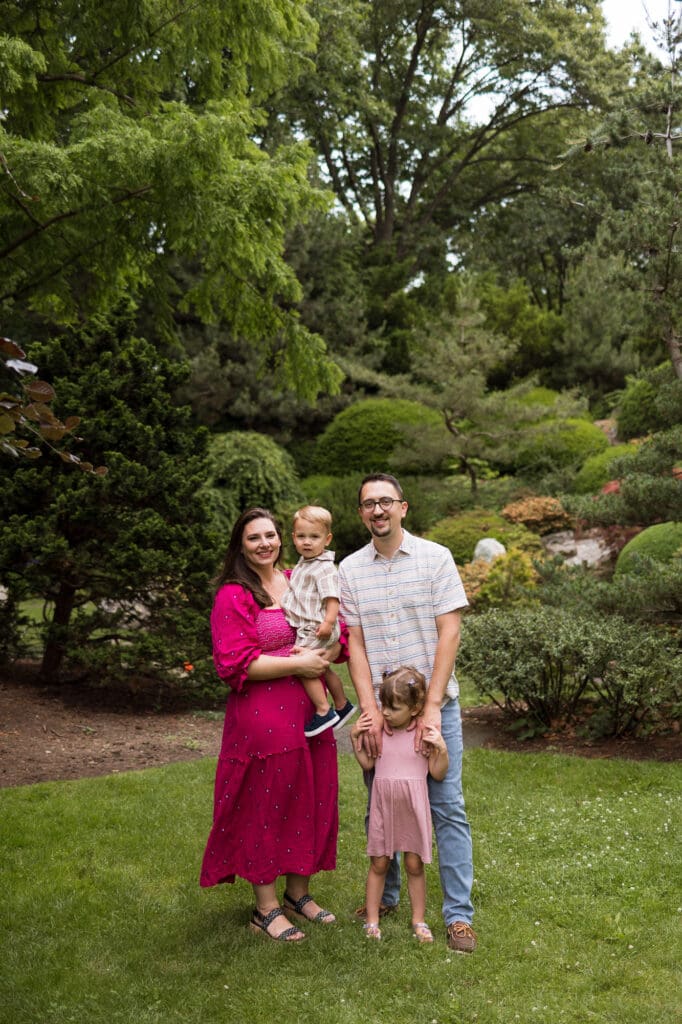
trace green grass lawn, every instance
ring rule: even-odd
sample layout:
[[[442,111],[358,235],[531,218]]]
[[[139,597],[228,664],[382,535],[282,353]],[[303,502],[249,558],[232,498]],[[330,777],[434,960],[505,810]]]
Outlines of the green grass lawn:
[[[476,1022],[662,1024],[680,1020],[679,972],[682,935],[681,847],[682,765],[633,763],[473,750],[465,754],[465,787],[475,843],[478,951],[470,958],[450,954],[445,947],[435,866],[430,867],[429,917],[438,941],[431,947],[420,947],[411,939],[406,896],[399,914],[385,922],[383,942],[369,946],[351,912],[362,900],[366,865],[363,834],[364,794],[359,771],[351,755],[341,755],[341,826],[338,871],[317,878],[314,894],[340,917],[336,928],[308,927],[309,941],[299,946],[278,945],[247,931],[251,888],[242,882],[202,892],[196,881],[210,820],[214,761],[209,759],[136,773],[0,791],[1,876],[0,931],[0,1021],[4,1024],[250,1024],[311,1022],[389,1024]]]

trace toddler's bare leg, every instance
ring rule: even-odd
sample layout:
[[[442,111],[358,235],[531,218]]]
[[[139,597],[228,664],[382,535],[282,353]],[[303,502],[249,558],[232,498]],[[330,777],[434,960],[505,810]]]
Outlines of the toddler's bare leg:
[[[329,712],[329,705],[327,696],[324,685],[320,679],[301,679],[305,691],[314,705],[316,714],[324,716]]]
[[[407,852],[404,856],[404,863],[407,875],[407,882],[412,914],[412,924],[425,921],[426,903],[426,882],[424,865],[419,855]]]
[[[342,681],[338,674],[330,668],[325,672],[325,682],[333,700],[334,706],[336,710],[340,710],[345,707],[347,700],[344,690]]]

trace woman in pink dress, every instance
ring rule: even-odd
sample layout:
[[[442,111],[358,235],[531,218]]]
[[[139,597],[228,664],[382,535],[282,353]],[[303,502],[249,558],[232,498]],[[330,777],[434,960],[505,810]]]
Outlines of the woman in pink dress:
[[[301,919],[331,924],[336,918],[316,904],[309,892],[309,879],[316,871],[335,869],[338,825],[336,743],[331,729],[308,741],[303,730],[313,710],[300,679],[322,677],[329,666],[330,651],[294,648],[295,632],[286,621],[280,602],[288,587],[288,575],[277,567],[281,549],[281,532],[272,514],[258,507],[243,513],[232,531],[211,615],[214,661],[218,674],[229,687],[223,733],[215,781],[213,824],[204,854],[200,883],[205,888],[240,877],[252,883],[255,901],[250,928],[279,941],[300,941],[305,935],[287,919],[277,897],[276,880],[285,875],[284,907]]]
[[[424,864],[432,860],[432,828],[427,783],[427,774],[439,781],[444,778],[448,767],[448,753],[443,737],[434,726],[425,727],[422,738],[428,745],[427,756],[414,750],[414,731],[417,716],[423,711],[426,695],[425,676],[412,667],[403,667],[384,675],[379,693],[385,733],[380,758],[374,758],[364,750],[362,738],[372,725],[372,715],[362,714],[351,731],[355,756],[365,771],[374,771],[370,801],[367,852],[370,857],[370,866],[366,885],[366,913],[365,936],[380,940],[379,913],[386,875],[394,852],[403,851],[412,913],[412,932],[420,943],[433,943],[433,936],[425,921],[426,895]]]

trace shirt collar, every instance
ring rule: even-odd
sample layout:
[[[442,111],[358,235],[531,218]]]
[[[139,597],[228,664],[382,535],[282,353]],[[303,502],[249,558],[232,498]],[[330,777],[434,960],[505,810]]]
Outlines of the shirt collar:
[[[335,557],[335,552],[325,549],[321,554],[311,559],[306,559],[301,555],[299,559],[299,563],[305,562],[322,561],[334,561]]]
[[[399,553],[407,555],[413,554],[414,550],[414,538],[408,531],[403,528],[402,540],[399,546],[391,557],[395,557]],[[369,542],[370,553],[373,560],[380,558],[385,560],[389,560],[377,550],[373,540]]]

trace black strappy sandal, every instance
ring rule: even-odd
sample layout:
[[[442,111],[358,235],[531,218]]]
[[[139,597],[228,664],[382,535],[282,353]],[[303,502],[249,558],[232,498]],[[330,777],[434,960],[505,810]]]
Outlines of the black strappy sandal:
[[[283,898],[284,907],[291,913],[308,922],[315,922],[325,924],[332,924],[336,923],[336,917],[329,911],[321,908],[315,916],[309,917],[303,912],[303,908],[309,903],[313,902],[312,897],[308,894],[303,895],[299,900],[295,901],[285,892]]]
[[[306,938],[305,934],[300,929],[293,925],[278,935],[273,935],[267,929],[278,916],[285,916],[283,911],[280,907],[276,907],[265,916],[255,907],[253,911],[250,923],[250,929],[257,932],[260,931],[273,941],[294,942],[302,941]]]

